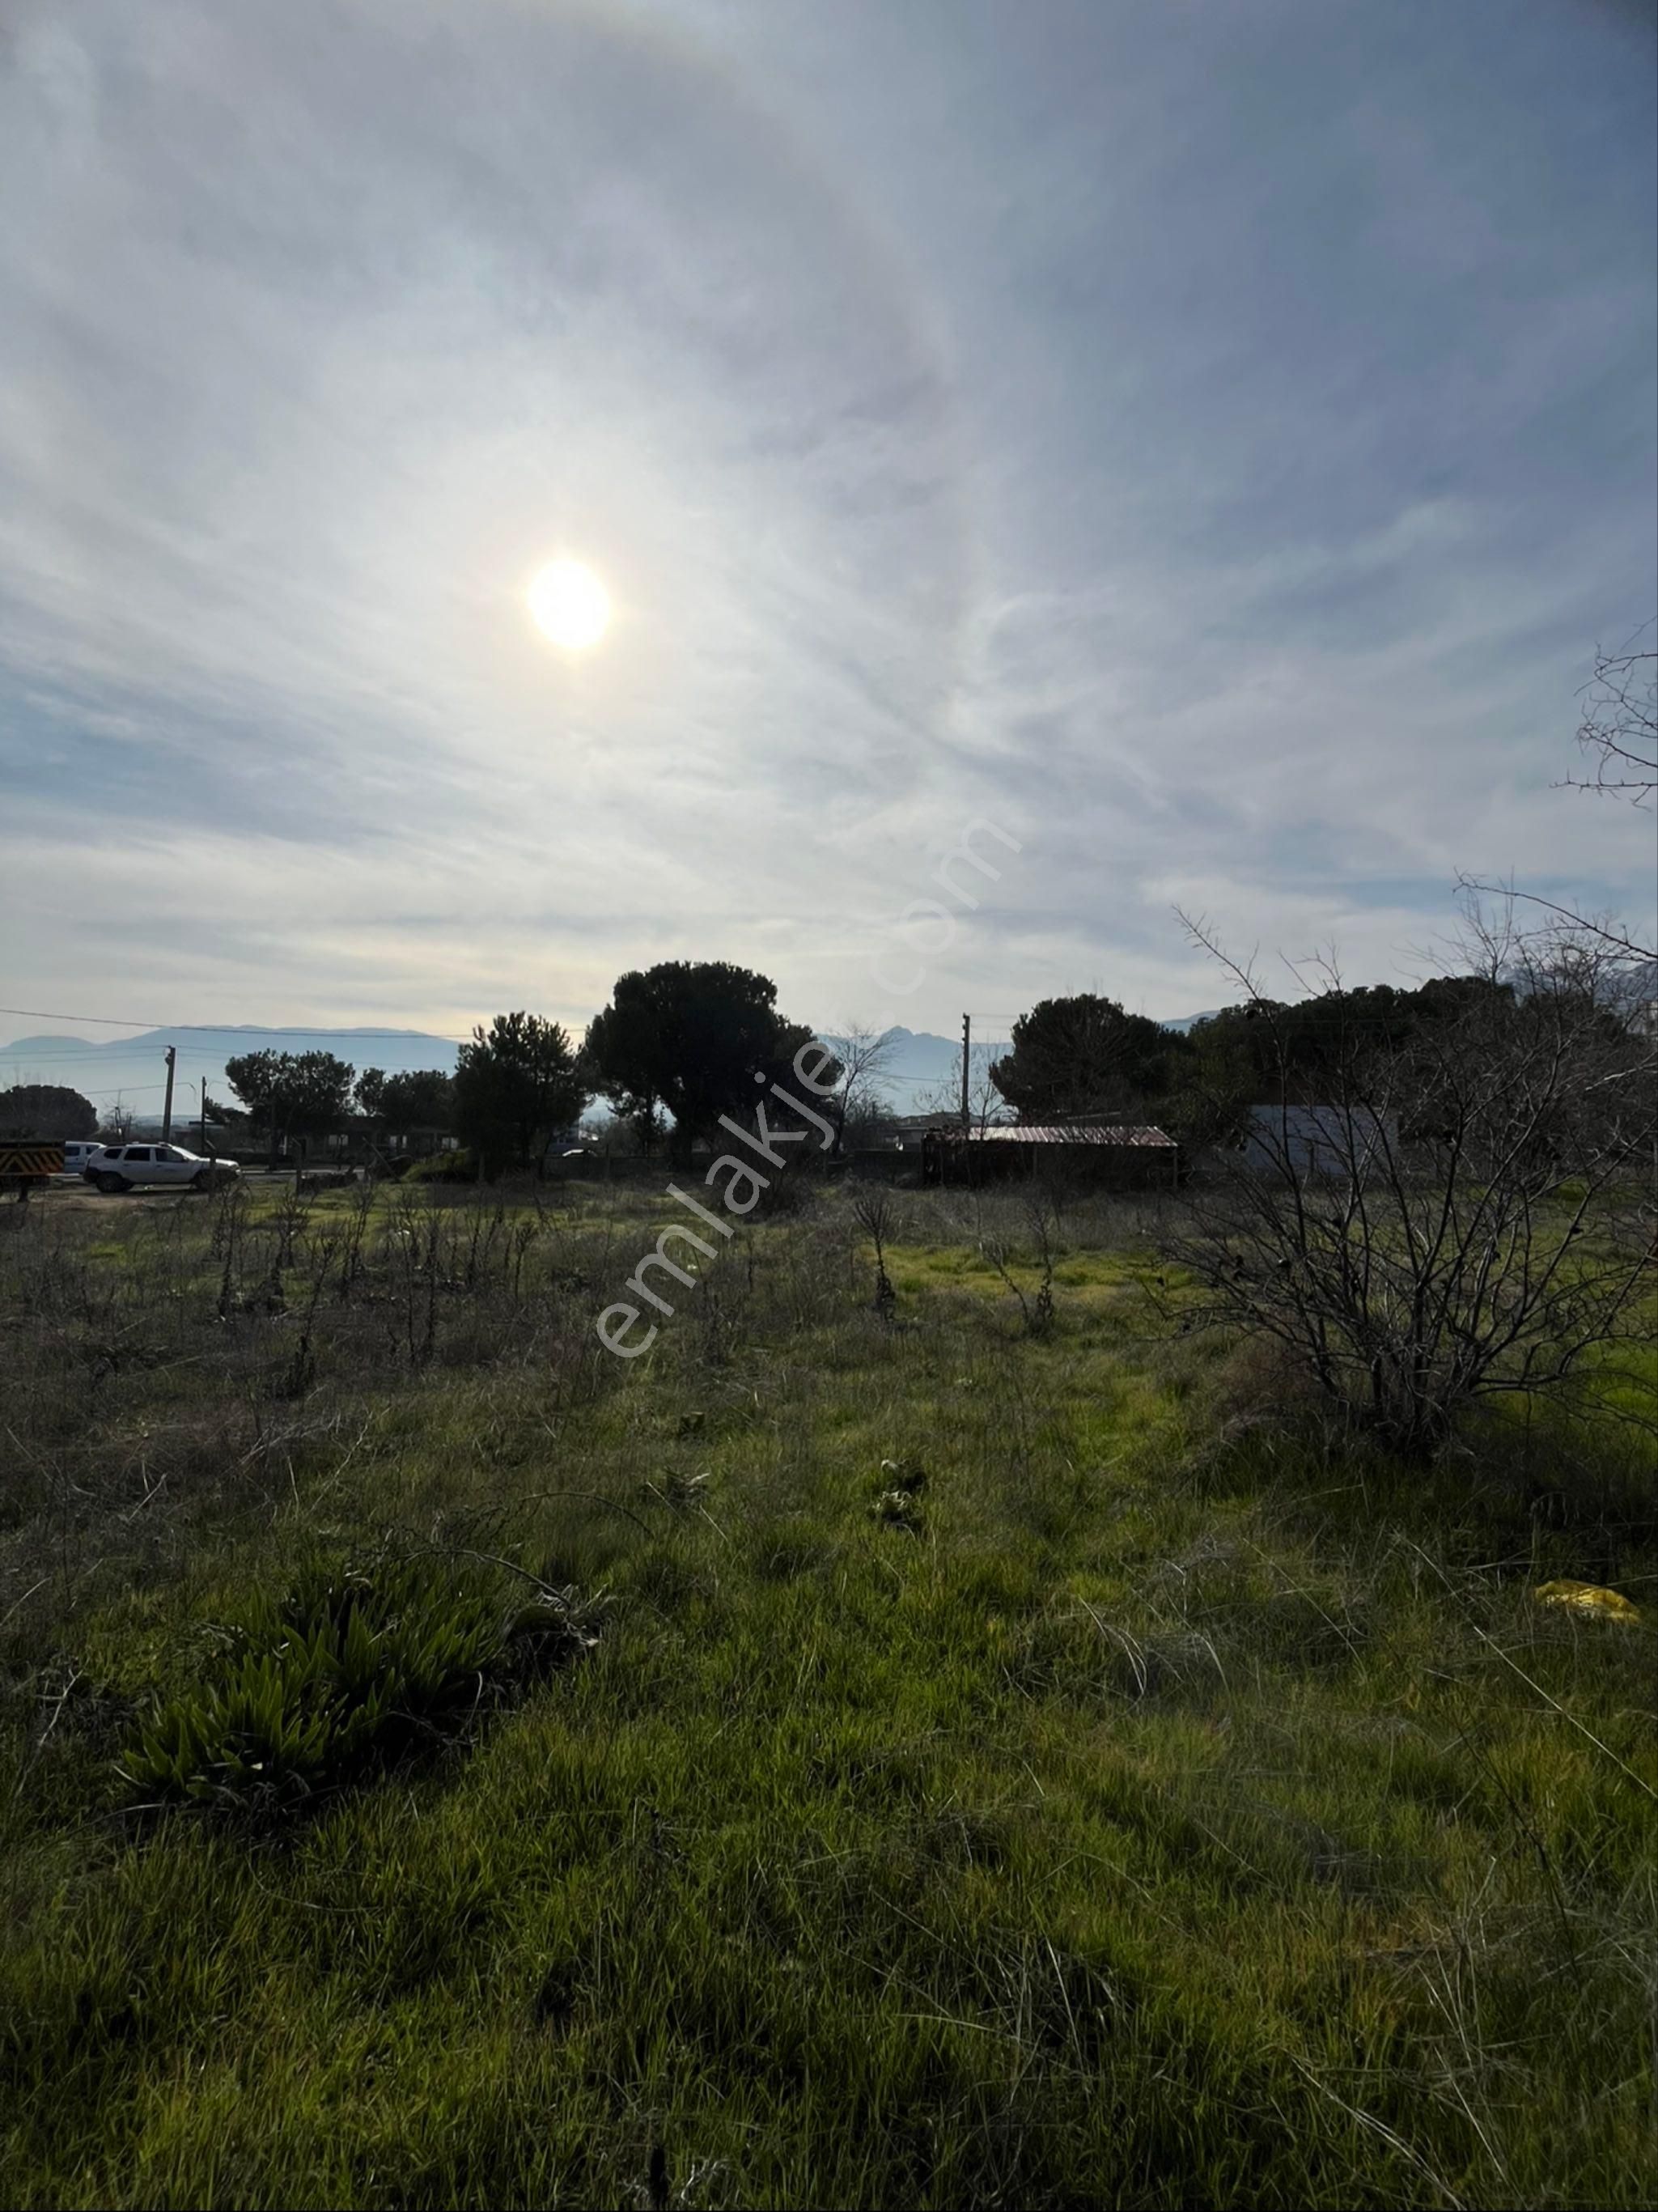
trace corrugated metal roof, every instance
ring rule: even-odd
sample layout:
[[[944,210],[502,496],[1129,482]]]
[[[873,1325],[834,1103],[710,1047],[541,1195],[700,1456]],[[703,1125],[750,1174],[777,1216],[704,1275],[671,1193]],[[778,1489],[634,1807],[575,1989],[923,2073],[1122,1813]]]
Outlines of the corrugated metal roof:
[[[1042,1145],[1161,1147],[1175,1148],[1175,1141],[1157,1127],[1148,1125],[1062,1124],[992,1126],[970,1133],[966,1141]]]

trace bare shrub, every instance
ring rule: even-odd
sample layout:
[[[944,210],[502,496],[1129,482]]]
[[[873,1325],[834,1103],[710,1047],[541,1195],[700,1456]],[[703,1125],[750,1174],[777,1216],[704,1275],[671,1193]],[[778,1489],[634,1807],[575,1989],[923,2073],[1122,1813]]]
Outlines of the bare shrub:
[[[1059,1245],[1060,1202],[1050,1190],[1039,1186],[1025,1194],[1022,1205],[1023,1227],[1042,1275],[1036,1292],[1029,1296],[1010,1270],[1018,1248],[1009,1236],[987,1231],[981,1217],[977,1238],[979,1248],[1017,1302],[1027,1334],[1039,1339],[1051,1334],[1056,1320],[1053,1287]]]
[[[1459,1006],[1396,1049],[1339,1032],[1341,1000],[1334,997],[1324,1097],[1309,1109],[1284,1104],[1255,1127],[1252,1152],[1228,1154],[1216,1178],[1193,1190],[1189,1227],[1170,1247],[1199,1288],[1184,1318],[1260,1334],[1281,1344],[1327,1401],[1406,1457],[1425,1458],[1444,1445],[1462,1408],[1499,1394],[1573,1392],[1623,1344],[1640,1340],[1645,1238],[1630,1236],[1627,1218],[1650,1206],[1648,1181],[1655,1126],[1654,1049],[1618,1013],[1612,955],[1582,933],[1525,935],[1475,917],[1480,971]],[[1278,1013],[1247,970],[1227,963],[1274,1038]],[[1279,1053],[1280,1097],[1294,1097],[1288,1055]]]
[[[897,1211],[889,1193],[881,1188],[859,1192],[853,1200],[853,1217],[875,1246],[876,1285],[872,1304],[884,1319],[890,1321],[896,1310],[896,1293],[885,1266],[885,1248],[897,1237]]]

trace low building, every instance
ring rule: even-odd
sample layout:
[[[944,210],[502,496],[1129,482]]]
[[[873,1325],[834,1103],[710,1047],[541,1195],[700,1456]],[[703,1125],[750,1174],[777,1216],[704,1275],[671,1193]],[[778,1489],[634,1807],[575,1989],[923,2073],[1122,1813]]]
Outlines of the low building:
[[[1108,1188],[1173,1188],[1179,1180],[1179,1148],[1176,1140],[1155,1126],[1081,1121],[1046,1125],[995,1125],[969,1130],[933,1130],[921,1138],[924,1182],[976,1185],[1018,1179],[1084,1182]]]

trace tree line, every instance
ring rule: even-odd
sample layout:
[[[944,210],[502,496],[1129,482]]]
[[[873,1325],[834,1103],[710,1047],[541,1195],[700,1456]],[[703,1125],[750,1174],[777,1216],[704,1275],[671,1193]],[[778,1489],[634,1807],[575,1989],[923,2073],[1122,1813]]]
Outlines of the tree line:
[[[1501,975],[1467,973],[1432,978],[1412,989],[1383,985],[1351,987],[1333,979],[1300,1001],[1280,1001],[1254,989],[1243,1004],[1202,1018],[1184,1033],[1170,1030],[1105,996],[1081,994],[1044,1000],[1014,1024],[1010,1051],[987,1071],[995,1097],[1022,1121],[1151,1121],[1191,1148],[1211,1146],[1238,1136],[1253,1108],[1327,1103],[1356,1053],[1409,1054],[1430,1037],[1479,1022],[1512,1024],[1520,1021],[1523,982]],[[1606,1030],[1621,1030],[1618,1009],[1605,998],[1604,978],[1592,1018]]]
[[[268,1133],[273,1148],[341,1128],[355,1115],[389,1134],[418,1131],[454,1135],[486,1178],[540,1161],[550,1142],[574,1130],[593,1097],[603,1096],[643,1148],[665,1135],[677,1158],[717,1129],[721,1115],[748,1112],[756,1087],[781,1079],[812,1031],[778,1012],[776,984],[762,975],[729,963],[674,961],[623,974],[579,1048],[562,1024],[520,1010],[498,1015],[459,1048],[454,1072],[362,1070],[324,1050],[295,1054],[262,1049],[227,1061],[227,1079],[257,1129]]]
[[[594,1097],[609,1102],[628,1140],[643,1152],[665,1140],[677,1161],[717,1131],[722,1115],[746,1115],[756,1091],[784,1076],[811,1030],[779,1012],[772,979],[729,963],[674,961],[623,974],[579,1048],[562,1025],[521,1010],[498,1015],[459,1048],[454,1072],[358,1070],[333,1053],[259,1050],[230,1059],[226,1076],[255,1133],[276,1151],[362,1121],[373,1134],[454,1136],[488,1177],[537,1162],[556,1137],[574,1131]],[[1531,982],[1489,972],[1436,977],[1412,989],[1332,982],[1298,1002],[1281,1002],[1254,991],[1244,1004],[1204,1018],[1182,1035],[1096,993],[1045,999],[1014,1023],[1009,1051],[991,1064],[981,1111],[1026,1122],[1151,1121],[1193,1150],[1238,1137],[1253,1109],[1326,1103],[1348,1082],[1356,1054],[1428,1062],[1436,1039],[1522,1028]],[[867,1133],[889,1109],[881,1092],[884,1040],[854,1024],[834,1065],[839,1089],[826,1108],[841,1139]],[[0,1095],[0,1133],[90,1138],[100,1126],[93,1103],[67,1086],[19,1085]],[[1606,994],[1604,962],[1577,978],[1586,1026],[1607,1047],[1627,1030],[1627,1011]],[[1436,1109],[1430,1087],[1413,1099],[1411,1127],[1428,1127]],[[223,1119],[225,1110],[208,1101],[207,1119]]]

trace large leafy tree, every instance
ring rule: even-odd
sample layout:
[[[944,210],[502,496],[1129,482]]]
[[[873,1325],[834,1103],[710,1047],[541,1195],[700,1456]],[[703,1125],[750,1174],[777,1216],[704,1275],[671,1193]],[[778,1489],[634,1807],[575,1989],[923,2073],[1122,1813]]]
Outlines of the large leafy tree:
[[[1338,982],[1292,1005],[1259,998],[1196,1024],[1186,1042],[1180,1080],[1215,1085],[1217,1071],[1224,1068],[1228,1086],[1252,1103],[1320,1103],[1330,1096],[1333,1084],[1356,1050],[1401,1052],[1426,1039],[1476,1019],[1500,1022],[1514,1015],[1516,1001],[1513,983],[1490,975],[1432,978],[1413,990],[1386,986],[1347,987]]]
[[[370,1121],[379,1121],[384,1119],[384,1104],[386,1088],[389,1079],[385,1070],[372,1066],[364,1069],[356,1079],[354,1096],[356,1110]]]
[[[24,1084],[0,1091],[0,1136],[37,1136],[47,1139],[90,1139],[99,1127],[97,1112],[91,1102],[69,1086]]]
[[[778,1014],[776,986],[768,977],[731,963],[670,962],[620,976],[607,1006],[590,1025],[584,1048],[597,1085],[621,1112],[638,1115],[665,1107],[673,1115],[675,1150],[685,1158],[698,1138],[713,1134],[722,1115],[748,1115],[762,1081],[790,1079],[793,1055],[811,1039],[811,1030]]]
[[[389,1074],[379,1068],[366,1069],[357,1079],[355,1094],[358,1109],[365,1116],[394,1132],[417,1129],[448,1130],[452,1125],[455,1107],[453,1078],[441,1070],[420,1070]]]
[[[476,1027],[472,1039],[460,1048],[452,1089],[454,1128],[491,1178],[508,1166],[537,1163],[550,1138],[578,1120],[589,1096],[583,1073],[568,1035],[560,1025],[521,1011],[496,1016],[489,1029]]]
[[[1089,994],[1042,1001],[1013,1024],[1011,1052],[993,1065],[990,1076],[1004,1098],[1028,1121],[1129,1112],[1164,1088],[1172,1048],[1169,1032],[1148,1017],[1129,1013],[1115,1000]]]
[[[274,1146],[295,1134],[319,1134],[338,1127],[348,1115],[355,1073],[351,1065],[323,1050],[295,1054],[264,1049],[230,1059],[225,1065],[228,1084],[257,1121],[269,1123]]]

